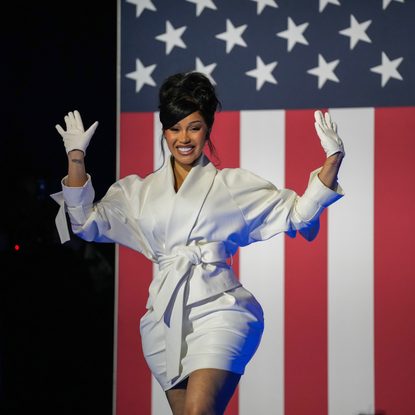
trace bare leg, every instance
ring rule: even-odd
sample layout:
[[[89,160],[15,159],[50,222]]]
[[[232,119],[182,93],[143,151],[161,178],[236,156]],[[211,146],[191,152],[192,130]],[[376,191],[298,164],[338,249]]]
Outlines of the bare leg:
[[[201,369],[191,373],[188,379],[187,385],[181,385],[184,389],[173,389],[167,392],[167,396],[174,415],[223,415],[224,412],[240,380],[240,375],[227,371],[216,369]]]
[[[188,378],[179,384],[172,389],[168,390],[166,394],[169,404],[172,410],[173,415],[183,415],[185,409],[186,391],[188,382]]]

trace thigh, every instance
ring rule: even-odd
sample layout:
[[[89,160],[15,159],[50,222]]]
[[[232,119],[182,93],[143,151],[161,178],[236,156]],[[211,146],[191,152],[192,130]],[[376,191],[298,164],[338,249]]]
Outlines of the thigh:
[[[229,371],[217,369],[200,369],[191,373],[189,377],[174,388],[166,392],[167,398],[174,415],[200,415],[222,415],[234,393],[239,382],[241,375]]]
[[[186,391],[186,387],[181,388],[177,387],[178,388],[173,388],[167,391],[166,392],[166,396],[169,404],[172,411],[173,415],[183,415],[185,410]],[[186,385],[187,387],[187,383],[186,381]]]
[[[217,369],[200,369],[190,374],[186,392],[185,413],[196,414],[222,415],[234,393],[239,382],[241,375],[229,371]]]

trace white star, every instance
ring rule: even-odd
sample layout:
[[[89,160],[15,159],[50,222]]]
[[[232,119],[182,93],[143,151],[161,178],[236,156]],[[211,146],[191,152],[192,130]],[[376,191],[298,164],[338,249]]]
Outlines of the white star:
[[[181,37],[183,33],[187,28],[186,26],[180,27],[182,28],[175,29],[169,21],[166,21],[166,33],[156,36],[156,39],[162,41],[166,43],[166,55],[168,55],[175,46],[183,48],[187,48]]]
[[[207,76],[212,83],[212,84],[216,85],[216,83],[212,76],[211,75],[212,71],[214,70],[217,65],[217,63],[213,63],[205,66],[202,62],[197,56],[196,58],[196,67],[195,71],[198,72],[202,73]]]
[[[298,26],[294,22],[289,16],[288,18],[288,29],[284,31],[277,33],[277,36],[284,38],[288,40],[287,45],[287,49],[289,53],[292,50],[296,43],[301,43],[307,45],[309,44],[302,33],[304,32],[307,27],[308,27],[309,23],[304,23]]]
[[[385,10],[391,2],[393,0],[383,0],[383,10]],[[394,0],[398,2],[404,3],[404,0]]]
[[[209,8],[212,9],[217,10],[217,8],[213,2],[212,0],[186,0],[186,1],[197,4],[196,5],[196,16],[199,16],[205,8]]]
[[[259,15],[267,5],[271,7],[278,8],[278,6],[275,1],[276,0],[251,0],[257,2],[257,14]]]
[[[154,11],[156,11],[157,10],[151,0],[126,0],[127,3],[135,4],[136,6],[136,17],[139,17],[144,10],[147,9]]]
[[[319,12],[322,12],[329,3],[337,5],[341,5],[339,1],[340,0],[319,0]]]
[[[331,80],[335,82],[339,82],[339,80],[333,71],[341,60],[337,60],[327,63],[321,54],[319,54],[318,59],[318,67],[308,70],[307,73],[318,76],[318,87],[320,90],[327,80]]]
[[[403,80],[402,76],[401,76],[397,70],[397,68],[403,60],[403,57],[390,61],[386,54],[382,51],[382,64],[378,66],[371,68],[370,71],[381,74],[382,75],[381,80],[381,86],[384,87],[391,77],[399,80]]]
[[[246,75],[256,78],[256,90],[259,91],[265,82],[269,82],[274,84],[278,84],[272,73],[278,62],[273,62],[266,65],[258,55],[256,58],[256,69],[246,72]]]
[[[242,38],[242,34],[248,26],[246,24],[239,27],[235,28],[232,23],[228,18],[226,21],[226,32],[216,35],[216,38],[226,41],[226,53],[230,53],[234,45],[239,45],[244,47],[248,46]]]
[[[360,40],[371,43],[371,39],[367,35],[365,32],[371,23],[371,20],[365,21],[367,22],[358,23],[354,16],[352,14],[350,17],[350,27],[339,32],[341,34],[350,37],[350,49],[353,49],[358,42]]]
[[[135,71],[125,75],[128,78],[132,79],[136,81],[136,93],[138,93],[145,84],[152,86],[156,86],[155,82],[151,76],[151,74],[157,65],[155,64],[151,65],[147,67],[144,67],[140,60],[141,59],[136,59],[136,69]]]

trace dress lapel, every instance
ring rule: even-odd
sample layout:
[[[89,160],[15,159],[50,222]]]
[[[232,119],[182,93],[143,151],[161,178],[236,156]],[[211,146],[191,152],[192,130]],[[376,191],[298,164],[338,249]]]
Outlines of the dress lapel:
[[[165,236],[166,232],[166,228],[170,214],[171,205],[176,195],[174,188],[174,177],[171,165],[170,157],[164,169],[159,173],[157,173],[151,186],[149,197],[152,214],[155,221],[160,232]]]
[[[166,228],[166,241],[165,248],[167,253],[171,251],[173,247],[180,245],[187,245],[188,238],[199,215],[200,211],[213,183],[217,170],[210,162],[203,153],[189,173],[173,200]]]

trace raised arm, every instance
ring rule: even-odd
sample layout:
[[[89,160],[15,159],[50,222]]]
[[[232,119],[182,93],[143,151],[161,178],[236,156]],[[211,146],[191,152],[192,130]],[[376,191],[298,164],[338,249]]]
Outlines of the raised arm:
[[[79,150],[72,150],[68,155],[68,176],[65,185],[69,187],[82,187],[86,183],[87,179],[84,160],[84,153]]]
[[[318,176],[321,181],[324,185],[332,190],[335,190],[337,182],[337,178],[339,169],[341,165],[342,160],[344,156],[343,153],[337,153],[327,158],[323,166],[323,168],[320,172]]]
[[[327,158],[318,176],[322,183],[327,187],[333,190],[335,189],[337,182],[337,177],[340,166],[345,154],[343,143],[337,133],[337,123],[332,122],[330,114],[326,113],[324,118],[320,111],[315,111],[315,127],[323,148],[327,154]]]
[[[86,132],[84,129],[81,117],[78,111],[70,112],[65,116],[66,132],[60,125],[56,125],[56,128],[62,137],[68,157],[68,176],[65,185],[69,187],[83,187],[87,180],[84,159],[86,153],[86,149],[99,123],[95,122]]]

